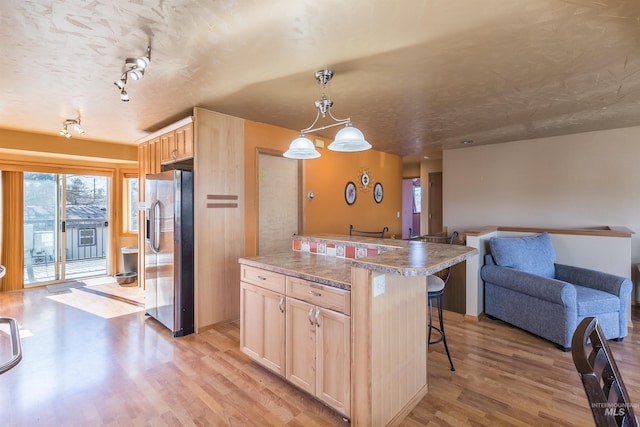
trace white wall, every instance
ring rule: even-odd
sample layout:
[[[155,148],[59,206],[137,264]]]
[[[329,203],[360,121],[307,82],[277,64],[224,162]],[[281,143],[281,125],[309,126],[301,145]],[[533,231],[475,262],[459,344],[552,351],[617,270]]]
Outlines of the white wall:
[[[443,205],[444,225],[458,231],[486,225],[511,226],[553,227],[626,226],[636,233],[631,240],[631,260],[634,265],[640,262],[640,126],[606,131],[602,131],[450,150],[443,152]]]

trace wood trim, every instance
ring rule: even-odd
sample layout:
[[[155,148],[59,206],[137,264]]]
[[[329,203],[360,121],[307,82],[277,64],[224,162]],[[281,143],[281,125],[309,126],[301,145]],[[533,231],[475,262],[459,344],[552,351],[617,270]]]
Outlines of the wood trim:
[[[469,229],[464,231],[464,234],[468,236],[479,236],[487,234],[494,232],[498,230],[498,226],[486,226],[481,228]]]
[[[425,385],[408,403],[405,408],[396,414],[389,422],[386,426],[398,426],[403,421],[428,393],[428,385]]]
[[[551,228],[529,227],[516,227],[494,226],[483,227],[483,228],[467,230],[464,232],[468,236],[478,236],[497,231],[524,232],[535,233],[547,232],[551,234],[583,235],[588,236],[619,237],[625,237],[630,238],[634,233],[631,229],[621,226],[606,226],[598,227],[576,228]]]
[[[206,205],[207,208],[237,208],[239,199],[238,195],[223,195],[207,194],[206,199],[209,200],[216,200],[231,201],[229,202],[207,202]]]
[[[83,166],[66,165],[55,163],[42,163],[15,161],[9,161],[5,160],[0,162],[0,170],[26,172],[52,173],[61,174],[88,174],[92,175],[113,177],[115,172],[115,168],[103,168]]]
[[[351,403],[352,425],[356,427],[372,426],[372,392],[371,388],[372,374],[371,345],[372,341],[371,332],[371,312],[372,288],[369,284],[371,280],[371,270],[353,267],[352,272],[352,284],[363,284],[363,286],[352,286],[351,310],[352,314],[352,322],[351,345],[352,350],[351,359],[351,371],[352,375],[351,386]]]
[[[467,321],[479,322],[482,314],[478,316],[468,315],[469,314],[464,314],[464,320]]]
[[[194,121],[193,116],[189,116],[185,118],[173,123],[143,137],[134,142],[137,144],[140,144],[155,138],[158,138],[165,133],[173,131]]]

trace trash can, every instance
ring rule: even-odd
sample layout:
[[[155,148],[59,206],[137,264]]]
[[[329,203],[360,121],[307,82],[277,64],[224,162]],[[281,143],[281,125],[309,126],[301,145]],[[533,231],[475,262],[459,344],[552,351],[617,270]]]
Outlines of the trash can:
[[[138,269],[138,247],[123,247],[122,249],[123,265],[123,269],[125,273],[136,273],[137,275]]]

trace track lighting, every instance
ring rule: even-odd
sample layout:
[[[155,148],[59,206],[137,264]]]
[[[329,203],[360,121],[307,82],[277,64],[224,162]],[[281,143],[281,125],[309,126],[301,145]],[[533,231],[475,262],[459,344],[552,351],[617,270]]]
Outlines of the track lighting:
[[[70,129],[82,136],[85,132],[83,128],[81,127],[80,118],[76,119],[68,119],[63,122],[63,128],[59,131],[60,135],[70,139],[72,136]]]
[[[120,91],[120,97],[122,102],[128,102],[130,99],[125,89],[128,79],[136,81],[140,80],[144,75],[145,70],[150,64],[151,49],[149,45],[147,49],[147,55],[145,56],[134,58],[126,58],[123,73],[120,79],[115,81],[114,84]]]
[[[301,130],[300,136],[292,141],[288,150],[284,153],[284,157],[299,159],[308,159],[320,157],[320,153],[316,150],[312,141],[304,135],[306,134],[336,126],[344,125],[345,127],[337,133],[334,140],[328,147],[332,151],[352,152],[370,149],[371,145],[365,140],[364,136],[360,130],[352,126],[350,118],[344,119],[338,119],[333,116],[330,110],[333,105],[333,101],[326,95],[328,84],[334,74],[332,70],[324,69],[316,72],[315,77],[318,82],[321,94],[315,104],[317,111],[316,118],[308,128]],[[325,118],[327,114],[335,123],[320,127],[314,128],[320,117]]]

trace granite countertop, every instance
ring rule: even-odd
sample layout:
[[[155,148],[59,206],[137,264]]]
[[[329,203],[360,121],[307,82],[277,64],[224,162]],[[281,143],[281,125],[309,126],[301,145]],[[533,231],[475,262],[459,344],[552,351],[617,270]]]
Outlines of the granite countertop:
[[[387,239],[371,238],[351,236],[322,235],[315,237],[320,240],[343,241],[353,243],[372,244],[388,246],[393,249],[377,255],[356,259],[349,259],[297,251],[285,252],[246,258],[240,258],[240,263],[344,289],[351,290],[351,267],[359,267],[386,274],[397,274],[405,276],[427,276],[477,255],[477,249],[465,246]]]
[[[343,258],[313,254],[307,252],[291,251],[247,258],[240,258],[239,263],[271,271],[304,279],[334,287],[351,290],[351,268],[354,260]]]
[[[405,276],[427,276],[463,261],[478,254],[477,249],[461,245],[455,245],[414,241],[401,241],[407,244],[403,247],[373,256],[353,260],[353,266],[360,267],[387,274],[397,274]]]

